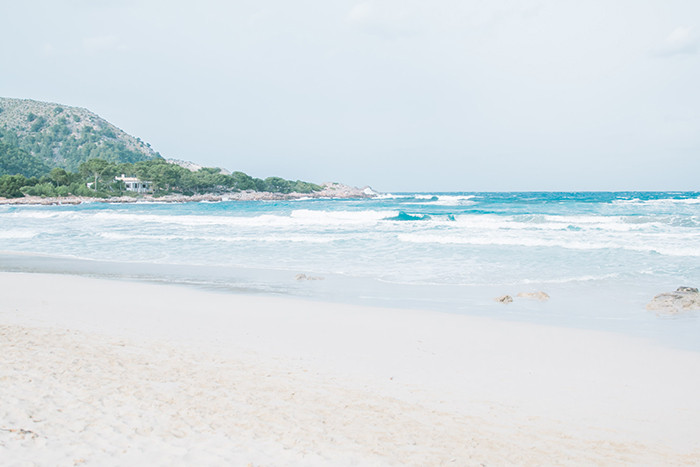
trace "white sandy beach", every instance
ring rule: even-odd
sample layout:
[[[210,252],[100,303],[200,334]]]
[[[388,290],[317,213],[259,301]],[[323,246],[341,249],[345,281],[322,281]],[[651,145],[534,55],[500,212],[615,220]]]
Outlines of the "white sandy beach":
[[[591,465],[700,465],[700,353],[675,350],[615,334],[514,323],[426,311],[368,308],[282,298],[215,293],[183,287],[42,274],[0,273],[1,294],[0,307],[0,456],[3,465]]]

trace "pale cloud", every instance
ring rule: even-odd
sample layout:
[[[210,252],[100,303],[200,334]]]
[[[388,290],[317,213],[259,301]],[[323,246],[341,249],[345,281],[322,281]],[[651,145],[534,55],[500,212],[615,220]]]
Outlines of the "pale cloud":
[[[84,38],[83,41],[83,49],[89,53],[98,53],[110,51],[121,51],[126,50],[126,48],[115,35],[107,35],[105,36],[99,36]]]
[[[421,28],[420,20],[422,15],[416,5],[411,2],[405,2],[390,0],[369,0],[354,5],[349,12],[347,18],[348,22],[368,33],[387,38],[392,38],[409,35],[414,35],[420,32]]]
[[[51,43],[47,43],[42,44],[41,50],[44,55],[49,56],[54,55],[56,51],[56,50],[55,46]]]
[[[374,8],[371,2],[363,2],[353,6],[351,10],[348,15],[348,19],[350,22],[361,23],[365,22],[371,19],[374,13]]]
[[[483,0],[472,2],[466,2],[459,0],[445,0],[438,2],[428,2],[421,0],[364,0],[354,5],[349,11],[346,18],[348,23],[368,33],[387,38],[454,31],[491,27],[495,24],[510,21],[520,21],[532,19],[543,10],[542,0]]]
[[[537,16],[543,10],[543,5],[538,1],[531,2],[529,1],[518,1],[520,2],[507,1],[499,5],[497,1],[490,5],[494,10],[490,12],[486,9],[486,13],[490,13],[490,20],[493,22],[498,22],[513,19],[528,19]]]
[[[683,26],[677,27],[668,35],[664,41],[654,52],[655,56],[666,57],[688,54],[692,55],[698,53],[698,37],[694,32],[694,28]]]
[[[0,47],[9,64],[1,79],[4,94],[89,107],[153,144],[161,152],[211,165],[241,169],[257,176],[276,175],[314,180],[333,179],[394,190],[477,187],[522,187],[518,173],[504,174],[501,169],[523,159],[531,166],[556,166],[563,161],[614,158],[621,166],[654,167],[647,180],[668,180],[667,187],[697,186],[697,172],[675,170],[680,165],[696,167],[700,142],[700,93],[695,91],[700,70],[700,22],[700,1],[674,0],[659,1],[455,0],[244,1],[208,0],[189,2],[182,0],[31,0],[8,3],[7,16],[15,19],[0,27]],[[537,172],[528,179],[541,188],[553,188],[551,173]],[[582,186],[574,171],[555,182],[572,187]],[[599,188],[626,188],[614,181]],[[675,163],[653,165],[660,156]],[[182,114],[196,114],[202,118],[182,120]],[[391,172],[393,186],[381,177]],[[83,78],[76,81],[75,70],[80,68]],[[51,79],[41,79],[50,67]]]

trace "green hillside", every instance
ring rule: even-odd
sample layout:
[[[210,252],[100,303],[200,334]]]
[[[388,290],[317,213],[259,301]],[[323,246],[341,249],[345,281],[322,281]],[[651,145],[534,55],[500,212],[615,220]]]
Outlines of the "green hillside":
[[[39,177],[49,172],[50,167],[39,158],[16,146],[13,146],[0,142],[0,176],[5,175],[10,175],[21,174],[27,177]]]
[[[155,197],[173,193],[186,195],[248,191],[283,193],[310,193],[321,190],[320,186],[299,180],[293,181],[278,177],[254,178],[242,172],[230,172],[217,168],[208,168],[184,161],[166,161],[147,144],[125,132],[86,109],[24,99],[0,98],[0,197],[8,198],[21,197],[26,195],[48,197],[62,196],[109,197],[135,194],[128,191],[124,183],[114,178],[121,173],[148,181]]]
[[[36,176],[56,167],[76,172],[80,164],[90,159],[97,158],[116,163],[132,163],[161,157],[150,146],[139,139],[129,135],[117,127],[86,109],[26,99],[0,98],[0,144],[0,174],[10,174],[19,167],[24,176]],[[12,166],[18,160],[25,161],[19,166]]]

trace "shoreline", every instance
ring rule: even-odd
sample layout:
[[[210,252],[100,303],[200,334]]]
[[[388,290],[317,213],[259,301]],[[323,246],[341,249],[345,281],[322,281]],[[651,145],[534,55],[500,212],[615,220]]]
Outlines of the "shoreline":
[[[0,250],[0,272],[63,275],[149,284],[170,285],[227,294],[281,297],[331,304],[364,307],[389,307],[491,318],[495,320],[611,333],[625,337],[644,339],[664,347],[700,353],[700,345],[697,340],[696,311],[667,315],[652,312],[645,308],[652,298],[664,290],[674,290],[678,287],[673,283],[627,291],[624,297],[634,294],[636,307],[623,301],[611,301],[609,294],[598,295],[588,286],[569,287],[554,283],[542,283],[537,286],[518,284],[501,285],[485,284],[441,286],[436,289],[428,284],[415,283],[409,284],[388,282],[369,277],[351,276],[288,266],[274,268],[244,265],[185,264],[139,260],[119,260],[81,257],[40,252]],[[542,301],[517,297],[516,291],[546,290],[552,295],[551,300]],[[601,319],[595,315],[587,316],[583,309],[605,306],[607,315],[612,313],[613,319]],[[494,299],[505,292],[513,293],[515,302],[505,305]]]
[[[211,193],[191,195],[173,194],[155,197],[148,194],[141,194],[137,196],[124,196],[105,198],[82,197],[78,196],[54,197],[26,196],[19,198],[0,198],[0,205],[76,205],[86,203],[175,203],[198,202],[245,201],[275,201],[317,199],[367,199],[378,195],[369,187],[358,188],[336,183],[323,183],[321,191],[306,193],[283,193],[248,191],[225,193]]]
[[[4,289],[0,315],[4,359],[14,364],[2,366],[2,397],[10,403],[0,417],[2,428],[25,431],[0,431],[11,460],[34,458],[47,464],[82,459],[89,464],[154,456],[161,463],[182,461],[322,465],[374,464],[435,465],[454,460],[458,465],[499,464],[693,465],[700,461],[700,404],[695,396],[700,390],[700,354],[658,347],[642,340],[610,334],[423,311],[322,303],[298,299],[224,294],[175,286],[47,274],[0,273]]]

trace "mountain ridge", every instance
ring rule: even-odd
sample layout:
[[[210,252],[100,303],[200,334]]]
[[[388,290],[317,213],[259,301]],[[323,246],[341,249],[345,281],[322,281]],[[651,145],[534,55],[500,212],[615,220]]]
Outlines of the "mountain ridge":
[[[28,99],[0,97],[0,142],[16,147],[37,158],[51,168],[58,167],[74,171],[81,163],[93,158],[99,158],[112,162],[137,162],[161,157],[149,144],[133,136],[86,108]]]

